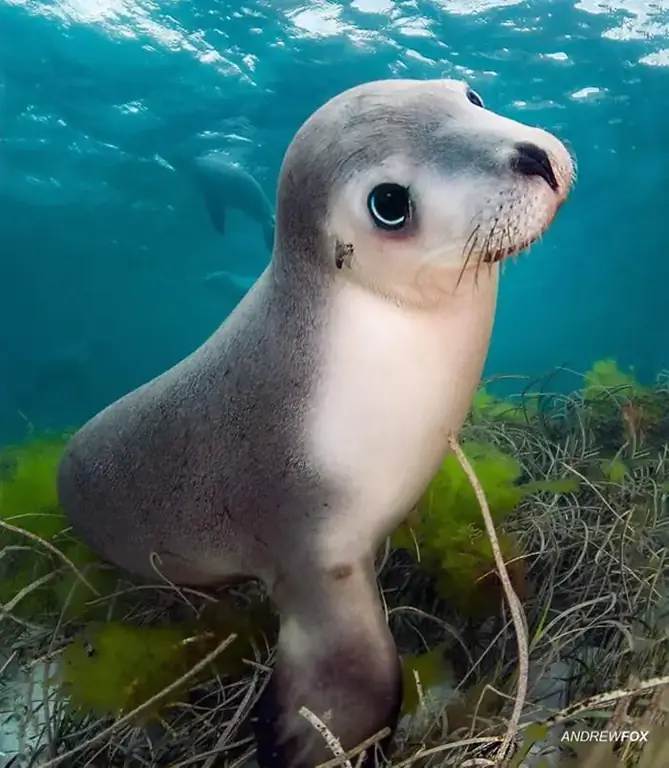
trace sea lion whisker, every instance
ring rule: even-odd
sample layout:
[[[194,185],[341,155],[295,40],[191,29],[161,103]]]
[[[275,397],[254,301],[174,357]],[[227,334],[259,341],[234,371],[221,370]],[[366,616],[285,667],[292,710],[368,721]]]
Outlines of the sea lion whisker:
[[[464,275],[468,267],[473,252],[478,241],[478,234],[480,230],[480,225],[477,225],[468,237],[463,250],[463,263],[458,276],[456,284],[456,289],[460,285]]]

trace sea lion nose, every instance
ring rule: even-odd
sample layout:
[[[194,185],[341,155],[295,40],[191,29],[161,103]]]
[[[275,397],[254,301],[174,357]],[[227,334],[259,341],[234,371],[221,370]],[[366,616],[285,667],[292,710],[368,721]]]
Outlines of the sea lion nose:
[[[534,143],[528,142],[520,142],[515,144],[514,149],[515,150],[511,161],[512,168],[518,173],[525,176],[538,176],[544,179],[549,186],[553,191],[557,191],[558,185],[550,159],[546,151]]]

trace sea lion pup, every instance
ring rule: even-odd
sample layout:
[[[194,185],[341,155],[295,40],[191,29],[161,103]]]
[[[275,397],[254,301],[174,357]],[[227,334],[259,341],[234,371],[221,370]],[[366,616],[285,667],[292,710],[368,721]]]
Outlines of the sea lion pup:
[[[268,250],[272,252],[274,240],[275,220],[272,206],[257,180],[240,166],[230,161],[222,152],[210,152],[196,158],[193,163],[192,172],[202,194],[212,225],[223,236],[226,232],[226,214],[228,209],[232,208],[242,211],[257,221],[262,230],[264,240]]]
[[[213,336],[181,363],[103,410],[74,435],[62,460],[58,482],[61,502],[75,529],[106,559],[139,575],[156,578],[150,557],[173,583],[215,586],[234,576],[256,577],[265,583],[281,618],[275,670],[254,714],[260,768],[310,768],[333,757],[323,737],[299,711],[303,706],[322,720],[346,750],[386,727],[396,727],[402,694],[398,656],[377,591],[373,561],[378,545],[407,515],[447,455],[449,435],[460,430],[482,371],[492,330],[500,261],[531,244],[547,229],[573,183],[573,164],[563,144],[552,135],[485,110],[478,95],[463,82],[394,80],[363,84],[328,101],[301,127],[285,154],[278,189],[276,238],[271,264]]]

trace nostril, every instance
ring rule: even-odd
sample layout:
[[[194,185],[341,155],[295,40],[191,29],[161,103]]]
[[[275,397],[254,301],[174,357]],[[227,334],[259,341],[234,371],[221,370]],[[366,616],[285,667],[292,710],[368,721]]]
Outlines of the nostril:
[[[558,185],[549,157],[546,151],[534,144],[529,142],[520,142],[515,145],[515,152],[511,162],[513,170],[525,176],[538,176],[544,179],[553,191],[557,191]]]

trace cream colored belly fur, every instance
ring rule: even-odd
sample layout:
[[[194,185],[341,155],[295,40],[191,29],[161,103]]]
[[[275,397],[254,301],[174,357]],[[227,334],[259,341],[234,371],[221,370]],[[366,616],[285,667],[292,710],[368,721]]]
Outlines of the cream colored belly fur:
[[[327,476],[335,477],[350,493],[350,509],[336,510],[330,528],[323,531],[321,550],[325,563],[333,565],[367,554],[370,545],[395,527],[408,512],[436,472],[448,451],[448,436],[459,431],[471,405],[472,396],[480,380],[489,345],[497,296],[498,268],[480,270],[477,287],[472,282],[459,286],[455,296],[450,296],[435,310],[403,308],[354,284],[346,283],[339,289],[329,327],[326,366],[316,398],[310,432],[312,454]]]

